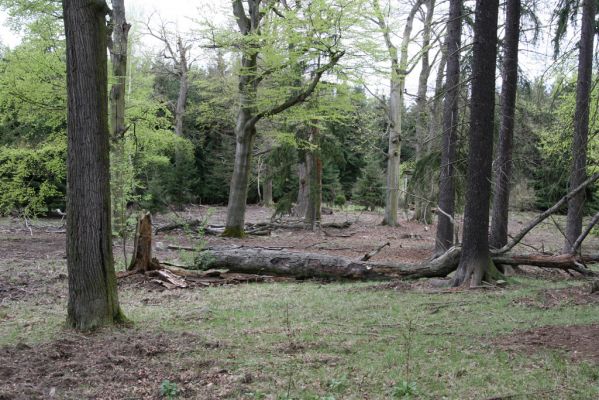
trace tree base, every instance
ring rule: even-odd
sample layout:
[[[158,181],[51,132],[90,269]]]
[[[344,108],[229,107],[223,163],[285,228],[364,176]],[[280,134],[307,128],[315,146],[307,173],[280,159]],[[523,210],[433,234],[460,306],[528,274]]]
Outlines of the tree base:
[[[235,238],[241,238],[245,237],[245,232],[243,228],[235,227],[225,227],[225,229],[223,233],[222,232],[222,237]]]

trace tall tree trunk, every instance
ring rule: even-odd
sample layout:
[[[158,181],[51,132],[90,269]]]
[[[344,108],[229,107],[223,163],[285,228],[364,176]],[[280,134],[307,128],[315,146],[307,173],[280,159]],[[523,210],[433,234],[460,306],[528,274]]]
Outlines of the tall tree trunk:
[[[265,171],[265,179],[263,187],[263,204],[266,208],[272,206],[273,202],[273,181],[270,168],[267,164]]]
[[[596,0],[583,0],[582,11],[581,38],[579,44],[579,55],[576,100],[576,106],[574,120],[574,135],[572,145],[572,162],[569,185],[570,189],[576,187],[586,179],[587,149],[589,122],[589,107],[592,73],[593,47],[595,28]],[[569,200],[568,204],[567,223],[565,235],[564,253],[569,253],[576,240],[582,231],[582,219],[584,211],[585,195],[584,191]]]
[[[422,33],[421,68],[419,77],[416,101],[417,118],[416,127],[416,155],[417,159],[421,158],[427,147],[428,140],[427,136],[429,120],[428,103],[427,99],[428,85],[431,69],[429,58],[431,42],[431,35],[433,18],[435,6],[435,0],[429,0],[424,3],[426,14]]]
[[[123,238],[125,234],[127,198],[126,181],[127,175],[123,170],[126,162],[124,136],[126,131],[125,120],[125,103],[128,49],[128,35],[131,25],[127,23],[125,11],[124,0],[112,0],[112,13],[110,21],[111,34],[108,38],[108,42],[113,76],[113,82],[110,92],[110,106],[111,130],[110,135],[113,143],[112,154],[113,173],[111,177],[112,187],[112,210],[113,216],[112,220],[114,228]]]
[[[472,79],[471,115],[470,120],[467,186],[462,251],[459,266],[453,281],[453,286],[479,286],[493,264],[490,257],[488,241],[489,213],[493,148],[493,136],[495,96],[495,72],[497,49],[497,31],[499,0],[477,0],[475,15]]]
[[[452,246],[454,242],[455,181],[454,174],[454,166],[456,158],[456,151],[458,116],[458,107],[460,76],[460,57],[462,22],[462,0],[450,0],[449,19],[447,25],[446,49],[447,55],[447,67],[443,113],[442,150],[440,176],[437,232],[436,233],[435,255],[439,256]]]
[[[236,129],[236,147],[233,176],[231,180],[227,212],[226,227],[223,236],[238,237],[243,236],[244,232],[246,203],[249,178],[251,166],[252,151],[256,133],[255,126],[248,127],[240,111],[240,115]]]
[[[74,0],[64,0],[63,5],[67,50],[67,76],[68,110],[67,122],[68,142],[67,170],[68,174],[67,207],[67,263],[69,279],[68,324],[77,329],[88,330],[124,320],[119,306],[112,252],[110,210],[108,101],[107,94],[107,35],[105,18],[109,8],[104,1]]]
[[[125,123],[125,101],[128,47],[128,35],[131,25],[127,23],[125,12],[124,0],[112,0],[112,15],[110,23],[112,31],[112,35],[109,39],[109,47],[113,76],[114,81],[111,87],[110,96],[111,136],[114,141],[121,139],[126,130]]]
[[[416,103],[417,116],[416,127],[416,160],[421,159],[426,151],[428,140],[427,136],[430,117],[427,97],[428,85],[431,69],[429,58],[432,26],[435,4],[435,0],[429,0],[424,3],[427,11],[424,22],[421,56],[421,68],[418,85]],[[430,222],[432,213],[430,205],[426,198],[429,193],[429,185],[432,180],[429,175],[419,177],[421,181],[415,182],[416,186],[415,209],[415,219],[426,224]]]
[[[390,127],[389,134],[387,160],[385,207],[382,225],[398,226],[398,214],[400,183],[400,169],[401,137],[402,131],[401,122],[404,105],[403,97],[406,77],[409,71],[408,47],[410,42],[414,19],[415,15],[425,0],[418,0],[413,6],[408,15],[404,29],[401,46],[399,54],[391,39],[390,29],[381,10],[378,0],[374,3],[377,22],[382,31],[391,62],[390,95],[388,114]]]
[[[431,110],[431,118],[429,128],[427,146],[427,152],[436,151],[440,149],[441,136],[440,134],[442,127],[443,107],[442,109],[443,99],[443,87],[447,62],[447,48],[445,43],[441,48],[441,57],[435,81],[435,86],[434,97]]]
[[[239,82],[240,107],[235,132],[237,141],[234,168],[230,188],[226,227],[223,235],[235,237],[243,236],[244,222],[247,193],[247,187],[251,164],[251,154],[256,134],[256,125],[260,119],[281,113],[287,109],[303,102],[313,93],[324,73],[334,67],[344,55],[344,51],[332,51],[327,54],[329,62],[314,71],[312,79],[303,90],[294,92],[291,96],[284,101],[266,110],[259,111],[257,105],[257,88],[262,78],[257,73],[259,52],[257,48],[250,48],[242,54]],[[261,0],[248,0],[245,4],[240,0],[232,0],[233,10],[241,34],[245,36],[258,33],[262,17],[266,14],[260,8]]]
[[[309,185],[308,189],[309,199],[304,219],[304,222],[307,228],[313,230],[320,223],[321,219],[322,187],[322,162],[319,149],[320,139],[320,132],[318,126],[311,126],[309,137],[310,148],[306,153],[306,164],[308,167],[308,175]]]
[[[175,133],[179,136],[183,136],[183,120],[187,101],[189,86],[188,77],[189,73],[188,69],[189,69],[187,57],[188,48],[184,46],[183,41],[179,35],[177,38],[177,48],[179,55],[177,66],[177,70],[180,84],[178,97],[175,109]]]
[[[507,243],[510,185],[512,170],[512,152],[518,71],[518,50],[520,27],[520,16],[521,0],[506,0],[506,12],[504,48],[501,101],[501,122],[497,152],[498,156],[495,162],[495,174],[492,221],[490,236],[490,247],[497,249],[502,247]]]
[[[293,214],[297,217],[302,218],[305,216],[308,208],[309,200],[310,189],[309,170],[309,164],[307,160],[306,152],[302,151],[300,155],[300,160],[298,164],[298,195],[296,203]]]

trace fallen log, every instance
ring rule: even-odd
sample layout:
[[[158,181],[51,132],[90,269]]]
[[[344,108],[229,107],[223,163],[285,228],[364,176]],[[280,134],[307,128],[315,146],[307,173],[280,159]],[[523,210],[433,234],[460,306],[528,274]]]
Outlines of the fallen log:
[[[514,266],[523,265],[527,265],[545,268],[559,269],[567,271],[572,270],[586,276],[591,276],[596,275],[584,266],[587,264],[599,263],[599,255],[578,257],[572,254],[550,255],[522,254],[503,254],[501,255],[492,255],[493,261],[497,264],[510,265]]]
[[[315,278],[361,280],[413,279],[427,277],[443,277],[455,270],[459,259],[460,250],[456,248],[451,249],[440,257],[422,264],[378,263],[350,260],[345,258],[328,255],[311,253],[301,253],[245,247],[213,247],[205,250],[210,251],[210,256],[203,268],[222,269],[227,269],[231,272],[288,276],[299,278]]]
[[[247,247],[212,247],[205,250],[210,252],[210,256],[203,268],[227,269],[232,272],[296,277],[300,279],[315,278],[358,280],[378,280],[411,279],[438,277],[444,277],[456,270],[459,260],[461,249],[453,247],[440,257],[418,264],[390,263],[376,263],[349,259],[335,256],[312,253],[303,253]],[[594,272],[584,267],[585,263],[599,263],[599,255],[593,256],[577,257],[569,255],[546,256],[521,254],[491,255],[496,264],[517,265],[526,265],[576,271],[586,276],[595,276]]]

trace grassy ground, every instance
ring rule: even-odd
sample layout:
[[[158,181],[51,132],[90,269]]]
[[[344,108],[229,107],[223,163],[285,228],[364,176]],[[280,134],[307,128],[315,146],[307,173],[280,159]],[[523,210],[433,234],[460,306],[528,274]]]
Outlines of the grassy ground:
[[[402,399],[599,399],[599,295],[588,295],[583,281],[568,278],[558,273],[542,273],[536,278],[516,276],[507,288],[471,291],[434,290],[425,280],[412,284],[290,282],[166,290],[138,279],[120,281],[119,289],[120,303],[133,325],[84,335],[65,329],[67,286],[63,233],[56,233],[60,222],[39,221],[37,231],[22,228],[19,221],[0,220],[0,399],[146,399],[169,398],[213,399]],[[356,258],[371,250],[374,244],[387,240],[393,244],[378,255],[376,259],[410,261],[423,259],[432,247],[434,230],[407,221],[399,228],[381,227],[374,212],[337,217],[354,221],[350,237],[329,237],[318,233],[276,232],[269,238],[248,238],[240,244],[293,246],[294,251],[316,251]],[[561,247],[561,238],[551,222],[534,231],[526,242],[544,250]],[[177,233],[156,238],[164,244],[189,244],[190,239]],[[511,222],[516,232],[531,216],[517,214]],[[178,257],[163,249],[156,255],[162,260]],[[268,212],[256,208],[253,219],[265,219]],[[599,241],[594,237],[587,246],[589,251],[599,249]],[[210,237],[211,244],[238,243]]]
[[[410,289],[379,288],[372,284],[344,284],[294,283],[254,284],[189,291],[147,292],[145,288],[121,287],[121,300],[126,314],[135,322],[132,328],[116,330],[121,341],[135,335],[152,339],[161,335],[177,340],[179,345],[138,361],[170,366],[159,370],[154,382],[145,382],[144,398],[159,397],[160,387],[174,398],[313,399],[388,399],[392,398],[457,399],[515,398],[520,399],[591,399],[599,397],[599,367],[590,361],[572,361],[570,353],[541,347],[530,350],[501,348],[502,335],[547,325],[579,325],[599,322],[598,306],[594,304],[576,306],[567,302],[545,309],[520,299],[537,299],[540,291],[558,284],[547,281],[519,278],[506,290],[428,293]],[[53,265],[47,279],[58,282],[51,292],[4,302],[0,310],[0,347],[33,349],[74,334],[63,330],[65,298],[62,265]],[[64,388],[59,382],[56,398],[102,397],[102,387],[88,387],[85,382],[76,380]],[[114,340],[115,330],[106,330],[79,340]],[[118,398],[141,398],[126,396],[134,391],[134,384],[118,388]],[[18,385],[2,395],[18,398]],[[25,268],[14,264],[10,269]],[[11,273],[4,266],[3,275]]]

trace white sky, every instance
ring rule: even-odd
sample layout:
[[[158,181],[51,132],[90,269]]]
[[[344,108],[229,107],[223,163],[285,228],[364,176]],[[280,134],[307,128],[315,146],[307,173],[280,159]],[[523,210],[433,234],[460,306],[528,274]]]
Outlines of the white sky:
[[[154,13],[154,20],[158,22],[158,17],[167,22],[173,23],[180,32],[187,32],[201,27],[201,21],[205,19],[222,26],[231,20],[231,11],[230,0],[126,0],[126,7],[129,21],[134,23],[143,24]],[[552,33],[550,28],[544,28],[539,44],[533,46],[522,42],[520,48],[520,66],[529,79],[544,73],[551,62],[552,46],[550,41]],[[19,35],[12,32],[6,27],[6,14],[0,11],[0,43],[13,47],[19,43]],[[408,78],[407,83],[407,92],[415,93],[420,68],[415,68]],[[374,89],[378,91],[387,91],[384,87],[386,80],[383,76],[372,80]],[[157,43],[150,38],[143,38],[145,50],[153,48]],[[403,24],[399,21],[393,27],[398,36],[403,32]],[[429,82],[429,90],[432,92],[436,73],[433,69]],[[394,5],[402,3],[391,0]],[[414,33],[421,29],[415,26]],[[418,46],[412,46],[415,53]],[[381,46],[383,41],[381,37]]]

